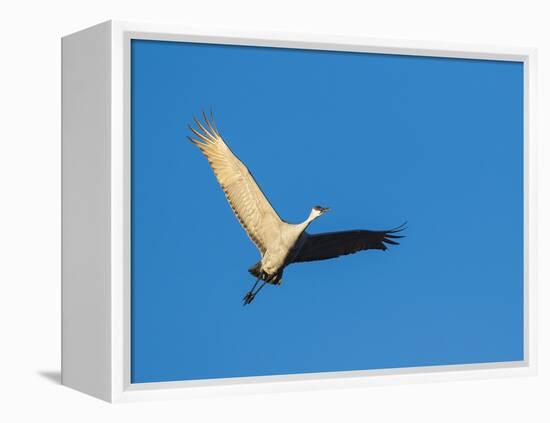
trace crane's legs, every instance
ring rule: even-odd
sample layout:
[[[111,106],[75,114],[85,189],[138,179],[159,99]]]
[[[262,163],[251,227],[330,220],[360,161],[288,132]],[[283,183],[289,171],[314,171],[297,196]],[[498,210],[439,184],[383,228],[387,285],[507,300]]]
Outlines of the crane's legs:
[[[260,287],[256,290],[255,289],[257,285],[260,280],[260,278],[258,278],[255,282],[253,286],[250,291],[246,293],[246,294],[243,298],[243,306],[249,304],[253,301],[255,297],[261,290],[265,285],[266,284],[265,280]]]

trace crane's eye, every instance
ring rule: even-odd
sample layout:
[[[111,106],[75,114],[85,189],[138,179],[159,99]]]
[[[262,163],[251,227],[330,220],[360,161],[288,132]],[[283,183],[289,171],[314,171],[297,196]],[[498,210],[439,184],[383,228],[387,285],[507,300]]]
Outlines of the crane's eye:
[[[313,209],[322,213],[323,213],[329,210],[330,209],[325,207],[319,206],[315,206]]]

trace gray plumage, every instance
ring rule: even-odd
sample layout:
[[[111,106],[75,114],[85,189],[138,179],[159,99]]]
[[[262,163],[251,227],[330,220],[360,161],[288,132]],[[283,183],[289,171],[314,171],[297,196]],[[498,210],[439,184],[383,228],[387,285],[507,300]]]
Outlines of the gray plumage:
[[[262,259],[248,270],[258,279],[253,287],[244,297],[244,304],[250,303],[265,284],[280,284],[285,267],[292,263],[323,260],[371,249],[387,250],[386,244],[398,245],[397,239],[403,236],[396,234],[404,229],[404,225],[390,230],[382,231],[357,230],[317,234],[310,234],[305,231],[314,220],[330,209],[318,206],[313,207],[308,217],[304,222],[296,224],[288,223],[281,219],[260,188],[249,170],[233,153],[221,136],[211,116],[210,120],[203,112],[204,124],[194,118],[197,127],[188,126],[194,135],[187,138],[198,147],[206,157],[234,213],[251,240],[257,246]],[[259,280],[263,281],[262,285],[255,291]]]

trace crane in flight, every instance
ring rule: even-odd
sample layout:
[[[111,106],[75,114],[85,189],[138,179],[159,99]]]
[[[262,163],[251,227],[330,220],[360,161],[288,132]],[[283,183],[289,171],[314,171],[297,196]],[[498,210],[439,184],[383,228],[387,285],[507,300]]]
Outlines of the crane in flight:
[[[266,284],[280,285],[285,267],[293,263],[324,260],[369,249],[387,250],[386,244],[399,245],[398,239],[404,236],[397,234],[405,229],[404,224],[389,230],[354,230],[315,234],[309,234],[306,230],[313,221],[328,211],[328,207],[314,206],[304,222],[296,224],[289,223],[281,219],[264,194],[248,169],[232,152],[221,136],[210,113],[209,119],[203,111],[204,124],[194,117],[196,128],[189,124],[192,135],[187,138],[201,150],[206,157],[235,215],[251,240],[259,250],[262,258],[248,270],[257,280],[243,298],[243,305],[250,304]]]

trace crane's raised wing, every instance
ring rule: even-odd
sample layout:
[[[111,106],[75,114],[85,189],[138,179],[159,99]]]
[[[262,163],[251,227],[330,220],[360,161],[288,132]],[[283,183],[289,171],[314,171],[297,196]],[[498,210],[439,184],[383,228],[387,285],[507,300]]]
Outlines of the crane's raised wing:
[[[396,228],[385,231],[355,230],[338,232],[324,233],[312,235],[306,233],[306,240],[298,253],[292,262],[302,262],[322,260],[334,258],[343,255],[353,254],[360,251],[371,249],[386,250],[387,246],[384,244],[397,245],[400,243],[395,240],[404,237],[401,235],[395,235],[404,229],[404,224]]]
[[[211,115],[209,120],[203,112],[205,126],[194,117],[197,128],[188,126],[196,137],[188,137],[190,141],[198,147],[207,158],[218,181],[221,186],[234,213],[250,238],[263,254],[266,250],[275,228],[283,223],[263,193],[246,166],[235,156],[219,134]]]

